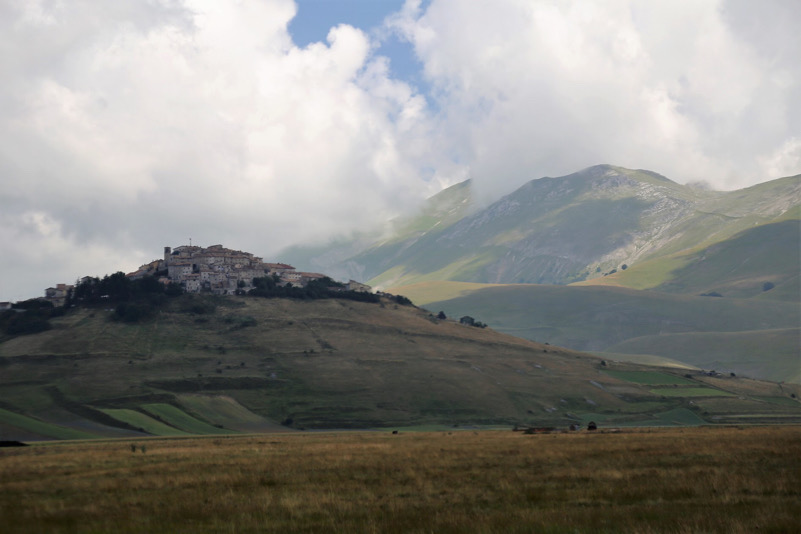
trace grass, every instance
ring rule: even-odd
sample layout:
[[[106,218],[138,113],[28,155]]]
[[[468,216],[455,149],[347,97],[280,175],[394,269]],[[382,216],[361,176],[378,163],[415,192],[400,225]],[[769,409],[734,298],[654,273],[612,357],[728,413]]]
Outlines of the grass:
[[[653,385],[686,385],[697,384],[694,381],[673,375],[659,372],[641,371],[628,371],[606,370],[605,373],[619,379],[640,384]]]
[[[624,287],[641,290],[653,289],[670,280],[672,272],[684,266],[689,261],[684,257],[674,255],[658,258],[634,265],[625,270],[621,270],[608,276],[600,276],[587,280],[570,284],[576,286],[584,286],[603,285]]]
[[[70,428],[60,426],[42,421],[0,408],[0,420],[3,424],[18,428],[25,431],[55,439],[69,440],[80,439],[89,439],[97,437],[93,434]]]
[[[644,336],[622,342],[607,348],[611,352],[646,353],[658,356],[681,356],[701,368],[735,372],[739,375],[764,378],[775,381],[801,382],[801,366],[799,366],[799,340],[801,340],[801,331],[796,324],[795,328],[770,329],[735,332],[691,332]]]
[[[475,532],[482,533],[547,532],[742,533],[795,531],[801,509],[801,433],[799,427],[643,429],[611,433],[578,432],[546,435],[529,435],[508,431],[485,432],[288,434],[248,437],[66,443],[6,450],[0,458],[0,510],[4,532],[371,532]]]

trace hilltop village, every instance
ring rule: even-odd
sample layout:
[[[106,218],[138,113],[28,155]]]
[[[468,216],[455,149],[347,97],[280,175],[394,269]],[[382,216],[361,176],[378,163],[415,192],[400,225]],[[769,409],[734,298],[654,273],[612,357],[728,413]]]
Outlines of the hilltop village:
[[[165,246],[163,258],[140,266],[137,270],[126,275],[131,280],[152,276],[165,285],[172,283],[178,284],[188,293],[197,293],[204,292],[221,295],[231,295],[242,291],[246,292],[253,288],[253,279],[268,276],[277,276],[279,284],[297,287],[305,287],[310,281],[326,278],[325,274],[306,272],[299,272],[291,265],[280,263],[267,263],[261,258],[250,253],[225,248],[221,245],[213,245],[205,248],[199,246],[186,245],[173,248]],[[74,286],[66,284],[59,284],[46,290],[44,300],[50,301],[56,306],[62,306],[68,294]],[[344,290],[363,292],[371,292],[370,286],[351,280],[345,285]]]

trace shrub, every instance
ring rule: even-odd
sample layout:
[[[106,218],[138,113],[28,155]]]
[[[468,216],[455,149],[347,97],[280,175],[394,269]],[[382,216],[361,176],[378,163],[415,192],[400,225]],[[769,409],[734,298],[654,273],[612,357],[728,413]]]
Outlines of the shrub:
[[[122,322],[135,323],[150,318],[154,312],[154,307],[144,302],[137,302],[135,303],[120,303],[115,310],[114,319],[124,321]]]

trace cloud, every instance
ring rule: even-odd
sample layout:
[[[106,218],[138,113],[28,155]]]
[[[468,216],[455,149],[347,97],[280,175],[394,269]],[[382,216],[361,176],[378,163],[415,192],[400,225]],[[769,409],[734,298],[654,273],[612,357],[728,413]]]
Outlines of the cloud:
[[[558,176],[601,162],[656,170],[679,182],[705,180],[720,188],[731,189],[774,178],[777,167],[766,163],[799,127],[798,37],[787,10],[798,12],[797,3],[774,3],[764,12],[748,2],[608,2],[576,1],[560,3],[515,1],[486,3],[437,0],[422,10],[419,1],[409,0],[402,11],[390,20],[390,25],[413,44],[436,95],[448,136],[458,140],[460,159],[469,165],[477,184],[491,195],[514,188],[524,180],[545,175]],[[794,161],[798,173],[801,162]]]
[[[446,186],[470,176],[489,198],[512,189],[532,178],[563,175],[600,162],[654,170],[680,182],[707,181],[720,188],[736,188],[799,171],[799,38],[792,22],[799,20],[798,2],[727,2],[535,1],[464,2],[455,0],[410,1],[388,18],[384,31],[341,24],[331,28],[326,41],[296,47],[288,28],[298,9],[292,0],[178,0],[56,1],[0,2],[0,177],[1,300],[33,297],[53,283],[130,269],[189,239],[201,244],[219,243],[272,258],[281,248],[371,226]],[[378,55],[378,39],[386,39],[389,31],[409,42],[422,65],[426,93],[392,77],[389,59]]]

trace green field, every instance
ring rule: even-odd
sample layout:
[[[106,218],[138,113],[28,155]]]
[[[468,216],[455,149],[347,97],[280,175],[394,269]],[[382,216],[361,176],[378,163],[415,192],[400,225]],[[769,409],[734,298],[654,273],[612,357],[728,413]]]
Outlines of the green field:
[[[103,409],[102,411],[112,417],[150,434],[158,436],[188,436],[190,433],[168,425],[145,414],[135,410],[125,409]]]
[[[234,431],[211,425],[195,418],[191,416],[171,404],[158,403],[156,404],[146,404],[142,406],[143,410],[163,422],[192,434],[229,434]]]
[[[210,395],[189,394],[177,396],[178,402],[191,413],[201,414],[205,420],[209,421],[214,425],[220,425],[233,430],[244,432],[273,432],[286,430],[286,428],[271,422],[247,409],[231,397],[220,395]]]

